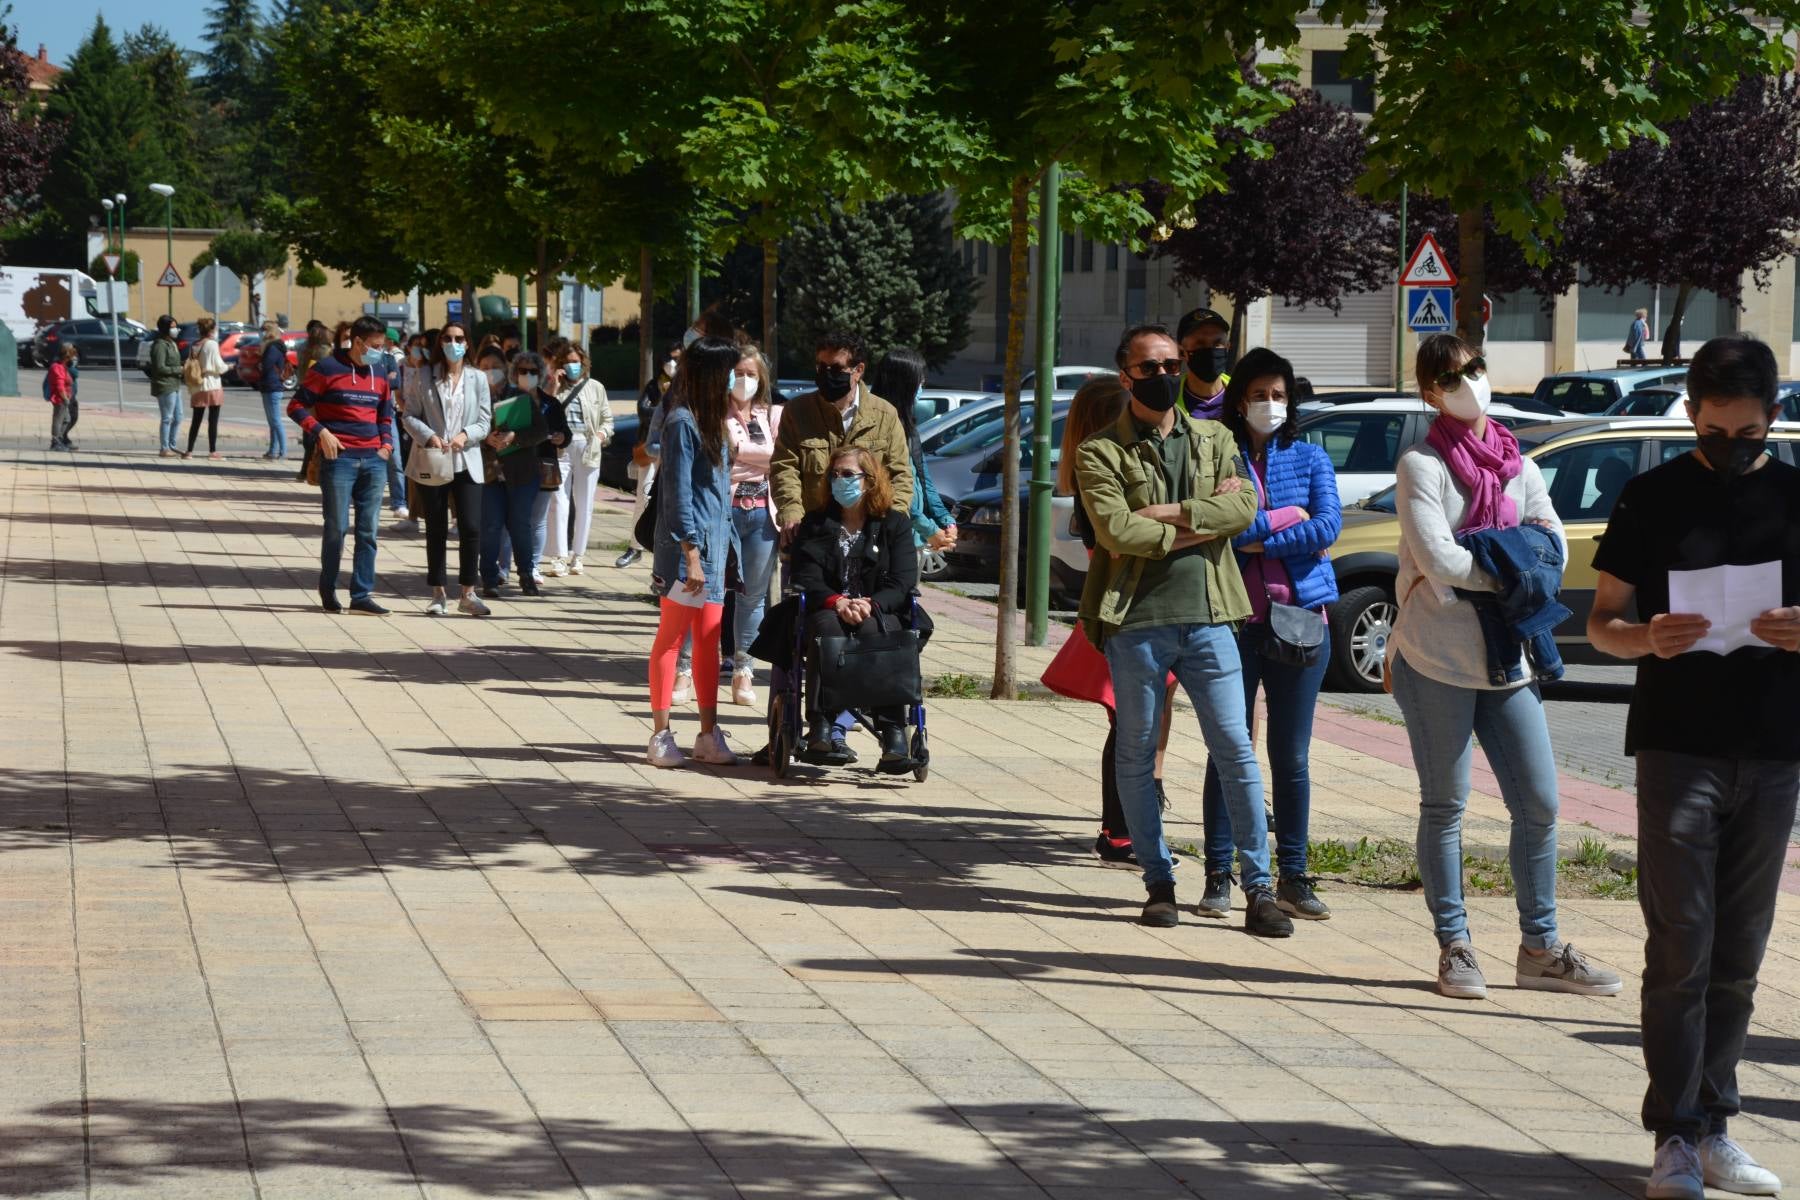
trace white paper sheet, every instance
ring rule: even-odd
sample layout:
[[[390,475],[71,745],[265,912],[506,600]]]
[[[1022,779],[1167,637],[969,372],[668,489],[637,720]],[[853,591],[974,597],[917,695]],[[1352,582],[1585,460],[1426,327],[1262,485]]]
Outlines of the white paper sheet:
[[[1782,564],[1779,560],[1757,564],[1669,572],[1670,612],[1703,615],[1712,623],[1709,632],[1689,651],[1727,654],[1744,646],[1765,647],[1770,645],[1750,633],[1750,623],[1765,611],[1782,606]]]

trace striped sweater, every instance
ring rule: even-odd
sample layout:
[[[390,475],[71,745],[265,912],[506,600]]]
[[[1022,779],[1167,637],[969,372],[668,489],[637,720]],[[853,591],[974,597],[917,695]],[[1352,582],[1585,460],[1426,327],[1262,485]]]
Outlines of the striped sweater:
[[[315,363],[289,403],[288,414],[308,434],[327,429],[341,442],[340,455],[355,458],[376,456],[383,448],[392,453],[392,420],[395,412],[387,373],[351,363],[345,351],[337,351]]]

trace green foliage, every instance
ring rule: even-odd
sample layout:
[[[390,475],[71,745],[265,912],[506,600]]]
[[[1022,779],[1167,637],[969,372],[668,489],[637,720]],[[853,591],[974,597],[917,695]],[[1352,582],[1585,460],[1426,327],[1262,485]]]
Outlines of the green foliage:
[[[215,236],[209,244],[208,252],[212,259],[246,280],[270,273],[285,266],[288,256],[287,243],[277,235],[253,230],[226,230]]]
[[[146,130],[162,152],[161,174],[151,182],[167,183],[176,189],[172,200],[174,223],[191,227],[203,227],[218,219],[212,190],[202,176],[199,131],[208,118],[191,81],[189,56],[158,26],[146,24],[124,38],[122,56],[141,84],[148,105],[145,118]],[[149,205],[161,204],[160,199],[147,195],[142,202]],[[145,210],[147,225],[154,208]]]
[[[140,280],[141,264],[138,252],[127,249],[121,255],[118,279],[129,285],[137,285]],[[89,265],[87,273],[98,280],[104,280],[110,277],[104,259],[104,253],[95,257]]]
[[[918,349],[933,368],[940,367],[968,342],[970,316],[976,301],[976,284],[952,248],[943,201],[936,197],[899,197],[870,203],[849,213],[834,204],[828,218],[802,227],[785,243],[783,277],[787,308],[783,329],[783,348],[804,358],[819,333],[838,327],[862,332],[874,356],[903,345]]]
[[[326,272],[314,262],[302,262],[298,267],[295,277],[295,285],[310,290],[325,286],[329,283],[329,278]]]
[[[986,681],[967,674],[948,673],[939,676],[927,686],[927,695],[933,698],[972,699],[980,697],[986,689]]]
[[[52,155],[63,139],[63,127],[43,119],[31,95],[25,57],[18,50],[10,5],[0,4],[0,229],[17,228],[25,222],[38,220],[42,212],[38,194]]]

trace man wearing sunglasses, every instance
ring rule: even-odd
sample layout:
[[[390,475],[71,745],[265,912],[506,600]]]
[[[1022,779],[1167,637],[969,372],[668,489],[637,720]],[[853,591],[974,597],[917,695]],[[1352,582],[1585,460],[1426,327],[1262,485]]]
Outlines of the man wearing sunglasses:
[[[1126,331],[1114,355],[1130,401],[1117,422],[1084,441],[1076,453],[1081,500],[1094,526],[1097,546],[1079,607],[1084,630],[1108,660],[1115,697],[1117,785],[1149,895],[1139,923],[1163,927],[1178,925],[1172,858],[1164,841],[1153,767],[1169,673],[1174,673],[1195,706],[1210,759],[1218,770],[1231,820],[1247,902],[1245,929],[1259,936],[1286,937],[1293,923],[1277,906],[1271,883],[1262,782],[1248,731],[1241,669],[1234,626],[1251,616],[1249,599],[1231,547],[1231,537],[1249,527],[1256,513],[1256,494],[1236,474],[1237,448],[1229,431],[1218,422],[1195,420],[1181,410],[1185,361],[1176,340],[1163,325],[1142,325]]]

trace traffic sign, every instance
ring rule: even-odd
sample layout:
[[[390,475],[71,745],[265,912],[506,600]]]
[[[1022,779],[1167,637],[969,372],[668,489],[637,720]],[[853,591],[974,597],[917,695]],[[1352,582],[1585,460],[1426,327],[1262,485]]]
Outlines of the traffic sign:
[[[173,263],[168,263],[161,274],[155,286],[168,288],[182,287],[186,285]]]
[[[1457,279],[1434,236],[1427,232],[1421,239],[1406,266],[1399,281],[1401,286],[1428,286],[1432,287],[1455,286]]]
[[[102,256],[104,262],[110,275],[117,276],[122,259],[121,255],[114,253],[107,253]]]
[[[236,274],[215,262],[207,266],[195,275],[193,283],[202,308],[216,316],[220,313],[232,309],[239,301],[242,294],[241,284]]]
[[[1409,288],[1406,293],[1407,328],[1417,333],[1448,332],[1454,328],[1454,305],[1453,290],[1448,287],[1431,287],[1427,288]]]

